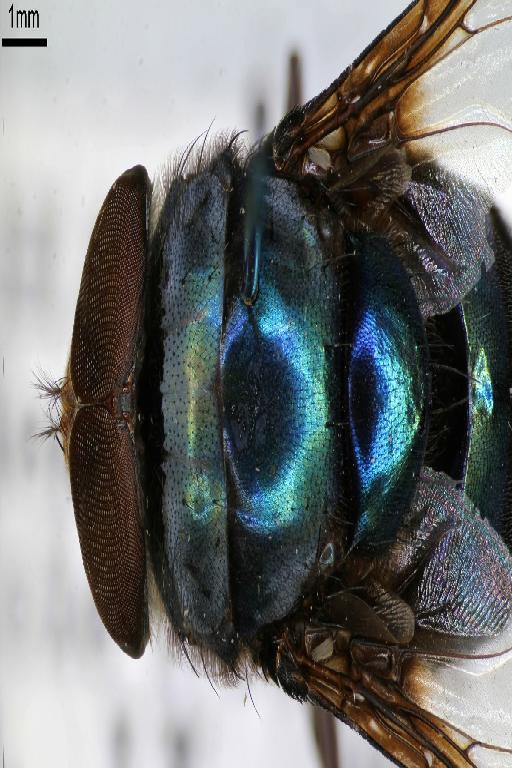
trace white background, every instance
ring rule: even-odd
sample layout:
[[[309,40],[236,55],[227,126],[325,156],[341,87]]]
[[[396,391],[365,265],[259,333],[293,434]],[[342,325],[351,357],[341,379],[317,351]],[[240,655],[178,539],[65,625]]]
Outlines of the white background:
[[[254,103],[264,100],[269,130],[284,112],[287,55],[296,46],[303,58],[306,99],[321,91],[406,4],[403,0],[287,0],[246,4],[237,0],[120,3],[31,1],[26,7],[39,10],[41,34],[48,37],[48,49],[0,49],[0,744],[7,768],[90,767],[211,768],[318,765],[307,711],[272,687],[255,680],[251,687],[260,718],[247,698],[244,686],[215,695],[207,682],[169,659],[164,641],[149,649],[139,663],[126,658],[108,638],[96,614],[82,567],[67,477],[59,449],[52,441],[43,446],[29,436],[44,426],[44,411],[31,386],[32,371],[40,366],[57,377],[64,372],[83,258],[96,215],[110,185],[124,169],[142,162],[152,177],[161,162],[213,123],[213,132],[254,126]],[[343,768],[376,768],[388,763],[354,734],[340,727]],[[0,0],[0,34],[8,34],[10,0]]]

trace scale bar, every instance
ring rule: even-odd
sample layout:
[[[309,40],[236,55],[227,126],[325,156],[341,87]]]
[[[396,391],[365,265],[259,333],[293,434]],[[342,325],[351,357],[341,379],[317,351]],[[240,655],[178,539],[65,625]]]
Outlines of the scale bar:
[[[47,38],[33,38],[10,37],[6,38],[2,38],[2,47],[47,47]]]

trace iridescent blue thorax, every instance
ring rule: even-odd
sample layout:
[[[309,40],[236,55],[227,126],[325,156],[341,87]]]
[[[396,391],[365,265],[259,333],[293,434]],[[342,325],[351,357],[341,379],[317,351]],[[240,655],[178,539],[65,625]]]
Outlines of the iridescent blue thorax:
[[[220,153],[202,172],[171,184],[152,244],[151,295],[159,297],[150,313],[144,380],[152,392],[144,415],[146,460],[157,478],[148,495],[148,539],[157,583],[173,625],[182,637],[192,637],[227,661],[237,657],[239,646],[301,605],[320,574],[340,566],[349,583],[359,558],[383,557],[397,536],[418,524],[409,517],[427,466],[464,488],[470,500],[486,511],[481,474],[500,497],[508,470],[493,463],[507,407],[506,332],[500,342],[492,342],[501,313],[486,315],[482,310],[500,296],[493,271],[468,294],[447,320],[456,326],[456,343],[468,365],[466,418],[451,424],[448,450],[431,466],[428,451],[436,439],[430,420],[438,398],[443,413],[451,408],[437,377],[435,394],[431,393],[432,352],[438,341],[422,315],[412,279],[387,237],[344,232],[334,211],[300,191],[295,182],[266,174],[264,163],[242,168],[228,149]]]
[[[159,275],[161,354],[159,360],[161,380],[153,399],[161,402],[162,423],[160,513],[155,505],[150,539],[162,594],[177,630],[200,639],[228,659],[241,636],[253,636],[260,627],[283,618],[298,603],[316,569],[320,547],[342,512],[344,439],[341,417],[344,395],[341,346],[342,271],[339,260],[331,258],[343,242],[329,215],[319,216],[301,200],[293,182],[263,176],[258,186],[256,239],[242,216],[248,205],[248,180],[238,165],[221,156],[204,172],[185,182],[178,179],[170,189],[167,224],[153,238],[154,273]],[[248,255],[255,260],[251,278],[256,294],[249,300],[244,293]]]
[[[467,371],[468,379],[467,392],[468,436],[466,457],[463,469],[463,480],[466,493],[484,517],[488,518],[509,544],[512,540],[511,533],[506,523],[509,501],[510,450],[512,433],[510,426],[510,359],[506,304],[509,281],[499,277],[499,264],[483,272],[481,280],[464,299],[461,306],[461,315],[467,342]]]
[[[382,239],[365,236],[354,238],[355,252],[352,263],[351,343],[347,376],[350,431],[354,464],[357,507],[357,525],[354,542],[368,548],[378,548],[392,539],[410,505],[422,464],[425,445],[429,391],[428,376],[428,350],[423,322],[409,277],[388,244]]]
[[[224,423],[223,433],[231,535],[231,566],[236,575],[232,583],[239,629],[245,635],[289,612],[296,603],[314,569],[329,520],[339,514],[342,494],[343,456],[338,416],[342,398],[340,357],[328,352],[341,336],[341,307],[343,295],[339,265],[328,265],[328,246],[320,239],[318,218],[302,203],[294,185],[281,179],[267,179],[261,211],[262,220],[260,248],[254,256],[258,261],[258,292],[254,303],[245,303],[236,273],[226,286],[225,311],[220,361]]]

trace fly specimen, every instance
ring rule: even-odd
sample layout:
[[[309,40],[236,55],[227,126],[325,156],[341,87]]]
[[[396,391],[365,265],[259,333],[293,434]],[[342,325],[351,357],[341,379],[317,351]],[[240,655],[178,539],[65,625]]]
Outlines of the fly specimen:
[[[235,677],[248,662],[294,697],[329,709],[402,766],[512,766],[512,713],[507,688],[512,681],[511,370],[511,242],[496,207],[497,196],[512,185],[512,2],[507,0],[421,0],[412,4],[336,82],[305,106],[291,111],[270,135],[244,157],[236,136],[219,142],[152,187],[142,166],[133,167],[114,183],[99,214],[87,252],[74,323],[70,360],[63,383],[52,391],[61,401],[57,422],[70,472],[73,502],[85,569],[99,614],[113,639],[134,658],[144,653],[154,605],[164,613],[185,653],[200,655],[217,674]]]

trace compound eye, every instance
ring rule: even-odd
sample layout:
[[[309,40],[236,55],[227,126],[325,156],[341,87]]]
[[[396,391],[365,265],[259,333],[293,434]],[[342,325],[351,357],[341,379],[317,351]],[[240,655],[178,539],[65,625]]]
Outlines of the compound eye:
[[[83,403],[97,403],[105,400],[129,374],[133,365],[134,352],[140,320],[146,261],[148,177],[144,167],[136,166],[120,176],[109,191],[96,220],[86,255],[75,314],[70,361],[70,370],[74,394]]]
[[[142,656],[148,636],[145,546],[139,474],[134,438],[135,364],[142,319],[147,242],[147,209],[150,185],[145,169],[138,165],[120,176],[109,191],[98,216],[87,251],[76,309],[69,366],[69,402],[62,407],[69,421],[65,430],[69,436],[66,448],[75,516],[84,566],[97,610],[109,634],[124,651],[134,657]]]
[[[145,544],[139,513],[139,503],[132,441],[128,430],[120,430],[111,414],[104,408],[81,408],[76,417],[71,435],[69,456],[72,494],[76,521],[84,566],[98,612],[111,637],[129,656],[136,657],[142,655],[146,642]]]

